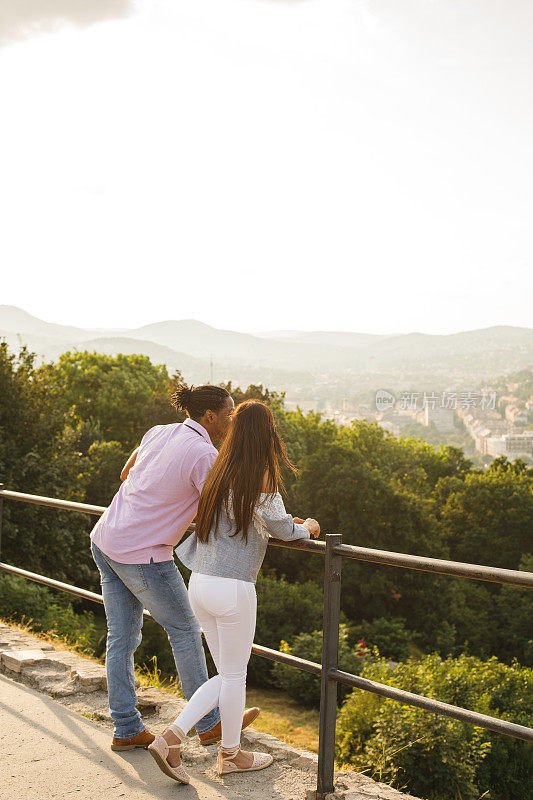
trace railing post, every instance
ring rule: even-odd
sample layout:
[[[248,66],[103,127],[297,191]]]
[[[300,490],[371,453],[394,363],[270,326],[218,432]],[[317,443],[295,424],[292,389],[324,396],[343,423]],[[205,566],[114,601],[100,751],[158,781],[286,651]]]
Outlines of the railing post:
[[[3,505],[3,498],[4,497],[0,496],[0,554],[1,556],[2,544],[2,525]],[[4,490],[4,484],[0,482],[0,490]]]
[[[335,554],[333,548],[342,543],[342,536],[338,534],[326,534],[326,545],[324,581],[323,634],[319,737],[317,800],[323,800],[326,794],[334,791],[335,735],[337,707],[337,681],[328,677],[328,671],[338,668],[339,627],[340,607],[342,556]]]

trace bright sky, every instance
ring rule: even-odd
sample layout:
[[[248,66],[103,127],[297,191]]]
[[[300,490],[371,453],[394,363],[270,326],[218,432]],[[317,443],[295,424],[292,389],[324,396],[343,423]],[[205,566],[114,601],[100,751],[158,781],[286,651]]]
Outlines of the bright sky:
[[[13,304],[49,321],[93,327],[131,327],[165,319],[195,318],[219,327],[241,330],[305,329],[445,333],[497,324],[533,326],[533,46],[533,2],[527,0],[115,0],[3,0],[0,15],[0,221],[0,303]]]

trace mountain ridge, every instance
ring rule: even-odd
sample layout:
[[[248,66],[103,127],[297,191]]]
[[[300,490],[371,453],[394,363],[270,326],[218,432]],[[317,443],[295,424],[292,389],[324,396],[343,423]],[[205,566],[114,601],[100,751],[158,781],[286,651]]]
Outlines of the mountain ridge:
[[[399,375],[408,370],[427,374],[439,370],[455,375],[458,370],[474,378],[478,375],[511,371],[533,363],[533,328],[500,325],[449,334],[429,334],[418,331],[399,334],[369,334],[345,331],[285,331],[283,337],[256,335],[233,330],[216,328],[194,319],[167,320],[129,329],[86,329],[46,322],[14,306],[0,306],[0,334],[15,350],[23,343],[44,359],[54,359],[67,350],[100,349],[108,354],[140,352],[156,363],[164,363],[194,376],[195,381],[206,375],[244,376],[276,373],[280,379],[295,383],[297,374],[308,383],[366,376],[377,373]]]

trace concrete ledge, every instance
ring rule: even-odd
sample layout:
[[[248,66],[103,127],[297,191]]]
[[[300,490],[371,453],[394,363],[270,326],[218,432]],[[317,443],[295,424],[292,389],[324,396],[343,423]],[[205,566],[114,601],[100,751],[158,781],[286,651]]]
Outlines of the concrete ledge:
[[[2,662],[7,669],[20,673],[25,666],[32,665],[41,661],[45,660],[46,657],[44,652],[40,649],[21,649],[19,650],[4,650],[1,655]]]

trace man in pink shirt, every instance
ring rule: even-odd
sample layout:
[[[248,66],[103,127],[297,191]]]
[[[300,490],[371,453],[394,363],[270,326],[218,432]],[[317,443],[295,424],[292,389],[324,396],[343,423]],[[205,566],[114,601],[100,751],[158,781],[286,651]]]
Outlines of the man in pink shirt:
[[[121,476],[123,483],[90,535],[93,557],[101,575],[102,591],[108,626],[106,665],[110,712],[115,724],[112,750],[125,750],[147,746],[155,738],[145,727],[137,707],[133,655],[142,638],[143,606],[168,634],[184,696],[189,699],[208,678],[200,628],[190,606],[184,582],[173,560],[173,552],[196,515],[199,497],[207,476],[218,454],[213,442],[223,439],[231,421],[234,405],[232,398],[223,387],[206,385],[191,389],[181,386],[170,399],[176,409],[187,411],[188,419],[182,423],[155,426],[147,432],[123,469]],[[220,736],[220,715],[217,707],[203,718],[196,728],[203,744],[214,743]],[[248,724],[259,710],[246,711],[244,725]]]

